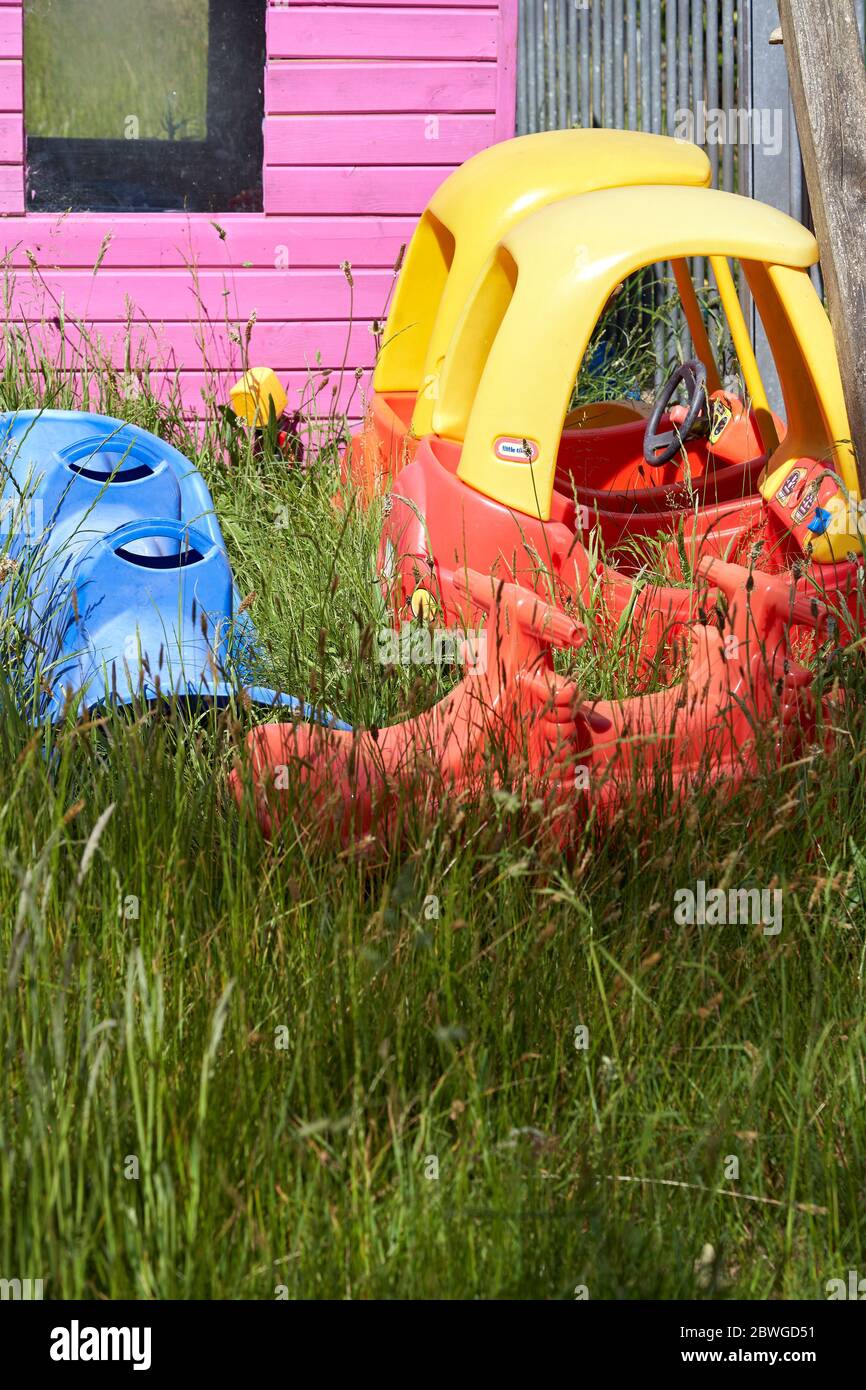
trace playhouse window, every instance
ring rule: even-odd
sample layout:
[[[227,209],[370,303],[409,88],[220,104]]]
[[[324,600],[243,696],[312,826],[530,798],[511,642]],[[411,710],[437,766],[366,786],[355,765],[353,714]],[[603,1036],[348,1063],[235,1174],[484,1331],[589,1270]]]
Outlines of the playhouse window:
[[[25,0],[25,121],[27,136],[28,207],[36,210],[205,211],[262,210],[262,183],[266,0]]]

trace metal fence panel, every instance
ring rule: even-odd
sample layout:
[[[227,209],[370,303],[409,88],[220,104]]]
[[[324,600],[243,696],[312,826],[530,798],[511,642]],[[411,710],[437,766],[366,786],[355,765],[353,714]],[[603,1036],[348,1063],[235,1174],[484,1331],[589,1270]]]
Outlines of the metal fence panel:
[[[736,149],[708,128],[707,114],[722,105],[734,107],[738,64],[738,35],[734,0],[520,0],[517,133],[578,126],[616,127],[698,137],[708,148],[716,183],[733,190],[736,177]]]
[[[520,0],[518,107],[517,134],[575,126],[607,126],[684,135],[705,146],[710,157],[716,186],[750,194],[808,221],[808,209],[794,119],[791,109],[783,47],[769,44],[770,33],[778,26],[778,0]],[[866,33],[866,0],[855,0],[862,32]]]
[[[714,186],[756,197],[812,225],[782,46],[768,42],[779,22],[777,0],[520,0],[518,114],[518,133],[579,126],[631,128],[680,136],[702,144],[711,159]],[[775,374],[764,335],[745,294],[759,361],[772,402],[780,405]],[[866,40],[866,0],[856,0],[861,32]],[[693,266],[698,284],[704,284],[704,264],[699,259]],[[824,289],[816,270],[816,287]]]

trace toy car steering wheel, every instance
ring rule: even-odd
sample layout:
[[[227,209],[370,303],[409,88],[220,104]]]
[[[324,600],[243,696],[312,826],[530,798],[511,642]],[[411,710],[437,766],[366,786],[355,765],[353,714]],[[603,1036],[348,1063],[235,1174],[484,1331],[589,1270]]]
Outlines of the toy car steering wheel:
[[[651,466],[658,467],[668,463],[677,456],[686,440],[696,432],[696,427],[708,418],[708,401],[706,389],[707,372],[703,363],[696,359],[689,359],[673,371],[657,397],[645,431],[643,445],[644,460]],[[670,430],[660,431],[660,423],[681,384],[685,385],[689,396],[687,413],[681,425]]]

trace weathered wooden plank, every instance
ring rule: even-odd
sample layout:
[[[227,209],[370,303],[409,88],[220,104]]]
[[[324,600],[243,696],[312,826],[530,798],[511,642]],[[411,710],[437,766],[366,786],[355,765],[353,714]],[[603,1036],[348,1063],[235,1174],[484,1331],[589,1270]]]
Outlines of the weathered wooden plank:
[[[270,58],[299,58],[460,59],[493,60],[496,56],[498,12],[494,10],[392,8],[380,7],[339,8],[293,5],[284,9],[273,8],[269,11],[268,50]]]
[[[415,217],[267,216],[259,214],[161,214],[154,216],[130,213],[119,217],[106,213],[69,215],[46,213],[28,215],[25,228],[16,226],[12,241],[12,264],[26,268],[30,251],[41,267],[91,269],[101,256],[103,269],[148,268],[182,269],[194,263],[200,268],[232,269],[242,275],[255,266],[261,269],[337,267],[346,259],[355,267],[391,267],[414,231]],[[0,227],[0,255],[6,250]]]
[[[835,0],[816,17],[813,0],[780,0],[780,14],[791,88],[832,323],[855,453],[862,497],[866,499],[866,234],[866,76],[854,0]]]
[[[319,165],[460,164],[495,139],[495,121],[492,115],[392,115],[330,115],[273,117],[265,124],[265,163],[269,165],[296,165],[308,161],[312,153]]]
[[[482,62],[329,63],[321,62],[271,62],[266,71],[266,109],[270,115],[354,112],[494,112],[497,101],[497,64]]]
[[[305,7],[334,8],[360,7],[383,9],[449,9],[496,10],[499,6],[499,0],[296,0]],[[269,6],[276,9],[286,6],[287,0],[268,0]],[[0,3],[20,3],[20,0],[0,0]]]
[[[0,212],[9,215],[24,213],[24,191],[23,170],[20,164],[0,165]]]
[[[399,214],[418,217],[437,188],[452,171],[453,166],[387,167],[266,167],[264,176],[265,204],[274,213]]]
[[[332,319],[349,316],[350,288],[341,271],[273,271],[251,270],[235,277],[214,271],[201,271],[194,282],[192,274],[180,271],[101,271],[94,275],[90,271],[68,270],[55,272],[51,278],[52,292],[64,302],[68,316],[95,321],[124,321],[127,301],[136,307],[143,316],[156,321],[177,320],[196,321],[200,315],[220,323],[228,318],[245,322],[253,312],[262,320],[319,318]],[[393,281],[387,271],[361,270],[354,273],[354,313],[366,319],[381,314]],[[37,278],[25,274],[17,276],[13,297],[13,312],[29,320],[54,319],[58,311]]]
[[[23,50],[23,34],[22,9],[18,6],[9,6],[0,7],[0,53],[5,58],[21,58]]]
[[[2,58],[0,62],[0,111],[7,112],[21,112],[23,108],[23,86],[22,65],[21,61]]]
[[[20,113],[0,114],[0,163],[9,164],[21,164],[23,160],[23,122]]]
[[[62,335],[56,323],[38,323],[38,339],[50,360],[71,368],[102,353],[118,368],[147,362],[159,367],[180,367],[191,370],[243,371],[245,363],[256,365],[292,364],[296,370],[310,367],[339,368],[345,360],[353,365],[372,366],[376,350],[370,320],[344,321],[256,322],[246,348],[245,324],[232,324],[232,338],[225,324],[149,323],[137,319],[128,326],[112,322],[88,322],[84,330],[68,322]]]
[[[502,0],[498,14],[497,65],[496,140],[504,140],[514,137],[516,124],[518,15],[519,0]]]

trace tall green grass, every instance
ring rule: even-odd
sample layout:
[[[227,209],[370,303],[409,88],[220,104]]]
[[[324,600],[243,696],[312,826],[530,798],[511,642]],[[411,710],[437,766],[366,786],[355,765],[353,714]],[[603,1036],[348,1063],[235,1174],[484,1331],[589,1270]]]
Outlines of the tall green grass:
[[[768,767],[739,791],[706,788],[683,805],[627,805],[603,834],[575,803],[573,852],[565,856],[545,832],[543,807],[524,806],[506,790],[449,807],[435,820],[409,813],[400,836],[346,850],[326,838],[302,800],[276,843],[265,844],[251,815],[238,813],[225,787],[251,716],[239,709],[189,718],[171,709],[40,730],[17,711],[14,669],[3,674],[0,751],[0,1277],[43,1278],[49,1298],[457,1297],[590,1298],[824,1297],[826,1281],[863,1265],[866,812],[861,774],[866,683],[859,648],[835,657],[822,682],[844,678],[848,701],[833,752],[811,751],[793,767]],[[382,620],[375,574],[377,515],[333,508],[335,444],[312,439],[307,472],[238,448],[228,464],[218,421],[202,440],[140,383],[132,404],[94,359],[90,395],[103,411],[130,416],[183,448],[209,480],[237,573],[280,680],[353,721],[380,724],[435,697],[442,678],[380,669],[368,636]],[[783,892],[784,928],[677,926],[673,891],[706,885],[778,887]],[[29,377],[10,367],[0,382],[0,407],[70,403],[67,377]],[[583,677],[602,681],[626,656],[619,650]]]

